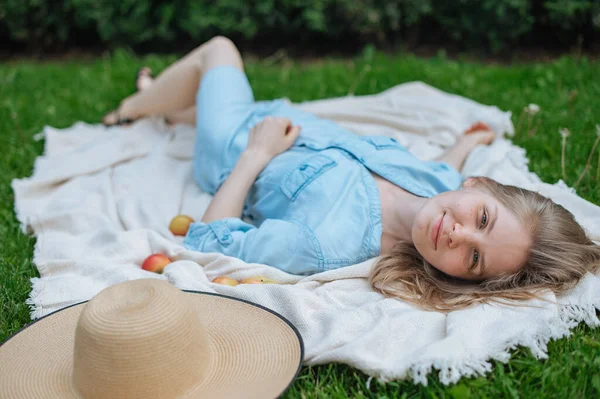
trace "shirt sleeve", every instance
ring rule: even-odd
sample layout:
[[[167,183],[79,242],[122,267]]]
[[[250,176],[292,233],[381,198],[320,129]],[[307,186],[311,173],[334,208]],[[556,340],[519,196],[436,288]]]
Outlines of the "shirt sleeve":
[[[183,243],[184,248],[201,252],[216,252],[241,259],[246,262],[263,264],[275,267],[289,273],[299,275],[308,275],[321,272],[323,268],[323,258],[318,241],[310,229],[306,226],[298,222],[275,219],[267,219],[258,227],[249,224],[238,218],[227,218],[208,223],[197,222],[191,224]]]

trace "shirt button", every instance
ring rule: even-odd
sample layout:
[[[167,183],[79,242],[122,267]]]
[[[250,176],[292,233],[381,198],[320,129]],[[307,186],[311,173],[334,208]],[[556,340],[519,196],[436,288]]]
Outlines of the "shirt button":
[[[302,165],[299,169],[302,171],[306,169],[307,169],[308,165],[304,164],[305,165]]]
[[[225,240],[229,239],[230,237],[230,235],[228,234],[224,234],[222,238]]]

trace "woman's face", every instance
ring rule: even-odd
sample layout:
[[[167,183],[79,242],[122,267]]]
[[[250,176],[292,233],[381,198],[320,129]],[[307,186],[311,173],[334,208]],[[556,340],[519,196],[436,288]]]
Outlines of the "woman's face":
[[[531,243],[531,238],[523,225],[511,212],[492,196],[481,190],[465,184],[460,190],[445,192],[430,198],[417,215],[412,228],[412,237],[415,246],[424,259],[437,269],[451,276],[472,280],[481,280],[504,273],[514,273],[525,263]]]

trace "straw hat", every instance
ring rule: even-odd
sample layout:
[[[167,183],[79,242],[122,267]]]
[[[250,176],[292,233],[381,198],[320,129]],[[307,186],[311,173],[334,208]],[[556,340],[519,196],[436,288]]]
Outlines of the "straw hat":
[[[179,290],[166,281],[154,279],[139,279],[107,287],[89,301],[68,307],[38,320],[11,337],[0,348],[0,398],[75,398],[129,399],[142,398],[274,398],[286,391],[300,372],[304,354],[303,342],[296,328],[282,316],[257,304],[217,294]]]

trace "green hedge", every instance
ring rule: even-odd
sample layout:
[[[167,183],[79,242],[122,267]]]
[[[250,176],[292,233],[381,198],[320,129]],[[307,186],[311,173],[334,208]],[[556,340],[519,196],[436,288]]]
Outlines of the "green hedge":
[[[304,42],[364,44],[368,42],[397,43],[409,36],[426,42],[434,37],[443,42],[450,40],[461,48],[470,49],[475,48],[497,52],[515,45],[531,43],[566,46],[591,43],[600,36],[600,0],[309,0],[26,0],[0,0],[0,41],[31,50],[92,46],[101,47],[128,46],[135,48],[146,46],[163,49],[187,43],[197,43],[219,34],[260,44],[294,40]]]

